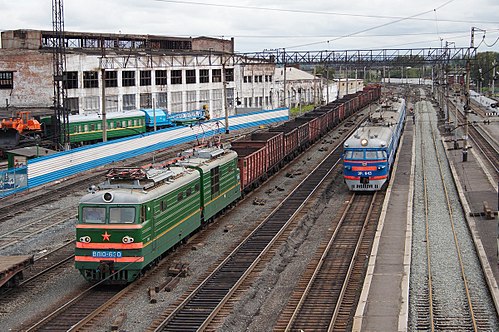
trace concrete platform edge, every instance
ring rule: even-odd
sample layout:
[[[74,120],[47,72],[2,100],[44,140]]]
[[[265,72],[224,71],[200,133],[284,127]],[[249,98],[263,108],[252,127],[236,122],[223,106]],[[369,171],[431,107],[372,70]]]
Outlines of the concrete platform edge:
[[[386,215],[388,203],[390,199],[391,191],[395,178],[393,175],[390,180],[390,184],[387,190],[387,193],[383,205],[379,223],[376,232],[368,264],[368,266],[361,294],[359,299],[359,303],[356,310],[352,327],[352,331],[357,332],[361,331],[365,308],[367,301],[375,267],[377,254]],[[405,134],[405,130],[404,133],[400,139],[400,144],[396,156],[396,162],[391,174],[395,174],[401,149],[403,145],[403,137]],[[408,303],[408,297],[404,299],[404,290],[402,293],[403,301],[401,309],[401,315],[405,310],[406,319],[407,321]],[[409,254],[409,270],[410,268],[410,252]],[[404,265],[407,258],[408,257],[404,257]],[[400,325],[400,316],[399,318],[399,327]],[[408,278],[407,280],[407,287],[408,285]],[[406,240],[406,246],[407,244],[407,238]],[[406,272],[404,267],[404,273]],[[405,280],[403,282],[404,285]],[[412,176],[412,169],[411,174]]]

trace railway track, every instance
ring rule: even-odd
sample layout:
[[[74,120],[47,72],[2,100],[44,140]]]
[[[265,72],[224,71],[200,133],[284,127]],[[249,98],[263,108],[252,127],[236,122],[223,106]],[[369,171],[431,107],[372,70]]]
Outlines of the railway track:
[[[113,297],[118,296],[122,288],[117,286],[113,287],[108,286],[102,287],[95,286],[88,289],[75,298],[29,328],[25,330],[26,332],[37,331],[45,331],[49,332],[60,331],[68,331],[75,325],[87,317],[98,308],[102,305],[110,301]]]
[[[17,228],[11,231],[0,234],[0,250],[7,248],[31,237],[41,233],[53,227],[60,225],[68,220],[77,218],[77,216],[72,209],[64,209],[56,210],[48,214],[25,225],[17,227]]]
[[[72,258],[74,257],[74,241],[71,241],[48,253],[36,259],[33,265],[31,265],[22,271],[23,275],[23,279],[17,287],[5,289],[0,298],[0,308],[4,304],[13,301],[21,295],[27,292],[31,292],[41,284],[53,277],[55,274],[59,273],[60,268],[63,268],[73,264]]]
[[[370,250],[385,193],[380,192],[373,194],[353,194],[337,225],[327,237],[327,241],[322,244],[300,281],[274,329],[276,331],[304,331],[319,330],[323,331],[332,330],[337,331],[350,329],[365,271],[365,266]]]
[[[341,151],[337,148],[331,152],[328,156],[271,214],[268,218],[243,241],[192,293],[188,295],[182,303],[174,309],[167,312],[159,319],[150,326],[149,330],[160,331],[194,331],[198,329],[204,329],[212,320],[256,265],[258,261],[276,240],[314,192],[340,160]]]
[[[465,259],[463,255],[470,250],[471,241],[463,236],[463,229],[467,230],[462,221],[457,216],[460,211],[457,210],[450,193],[451,189],[447,184],[443,162],[434,129],[429,128],[425,131],[420,120],[419,132],[429,137],[420,144],[421,163],[422,185],[423,220],[424,224],[424,257],[425,277],[419,280],[425,280],[425,284],[419,286],[419,290],[415,300],[415,316],[413,320],[414,328],[418,330],[477,331],[493,330],[493,320],[487,309],[486,299],[481,292],[485,282],[475,275],[476,268],[469,259]],[[432,132],[424,134],[428,130]],[[475,264],[477,259],[475,255]]]

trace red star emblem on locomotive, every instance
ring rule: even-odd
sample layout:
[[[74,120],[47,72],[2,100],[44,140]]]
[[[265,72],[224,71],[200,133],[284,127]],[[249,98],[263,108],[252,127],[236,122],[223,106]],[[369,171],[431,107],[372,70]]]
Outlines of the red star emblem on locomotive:
[[[110,241],[110,238],[111,234],[108,234],[106,230],[104,234],[102,234],[103,240],[104,241]]]

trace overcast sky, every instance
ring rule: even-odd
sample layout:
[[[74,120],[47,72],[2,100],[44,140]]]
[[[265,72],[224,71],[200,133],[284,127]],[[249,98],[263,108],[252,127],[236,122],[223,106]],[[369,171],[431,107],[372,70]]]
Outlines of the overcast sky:
[[[64,6],[65,30],[73,31],[166,35],[184,37],[206,36],[230,38],[234,36],[236,52],[257,52],[266,49],[285,48],[289,50],[331,50],[439,47],[447,41],[458,47],[469,47],[472,26],[485,30],[485,39],[483,31],[475,34],[475,46],[480,45],[478,51],[499,51],[499,0],[355,0],[349,1],[327,0],[277,0],[273,1],[259,0],[191,0],[65,0]],[[0,0],[0,30],[29,29],[52,30],[52,0]]]

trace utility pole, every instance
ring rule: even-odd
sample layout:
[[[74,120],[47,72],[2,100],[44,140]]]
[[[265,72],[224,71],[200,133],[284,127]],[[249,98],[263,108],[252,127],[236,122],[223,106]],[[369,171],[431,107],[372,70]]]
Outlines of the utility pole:
[[[496,61],[495,58],[492,64],[493,66],[492,76],[491,91],[492,97],[494,97],[495,93],[495,84],[496,70]]]
[[[287,105],[287,99],[286,88],[287,90],[286,81],[286,63],[285,50],[283,47],[283,53],[282,57],[283,65],[283,89],[284,107],[288,106]]]
[[[106,84],[105,75],[106,77],[105,66],[105,50],[104,39],[101,39],[101,51],[102,55],[101,62],[101,104],[102,110],[101,108],[102,122],[102,138],[103,142],[107,142],[107,124],[106,101],[106,95],[105,90]]]
[[[229,115],[227,99],[227,86],[226,67],[225,46],[225,41],[223,44],[223,51],[220,59],[222,63],[222,87],[223,85],[222,93],[222,97],[225,120],[225,133],[229,135]]]
[[[223,92],[222,96],[224,113],[225,117],[225,133],[229,135],[229,124],[228,115],[227,94],[227,89],[226,70],[226,66],[224,56],[223,54],[221,61],[222,59],[222,74]]]
[[[465,92],[464,119],[465,123],[464,124],[464,134],[463,139],[464,141],[462,153],[462,161],[465,162],[468,160],[468,136],[469,132],[468,123],[468,116],[470,109],[470,75],[471,71],[470,67],[471,67],[470,63],[471,59],[471,52],[474,47],[474,33],[475,29],[473,26],[471,29],[471,40],[470,47],[468,51],[466,63],[466,71]]]

